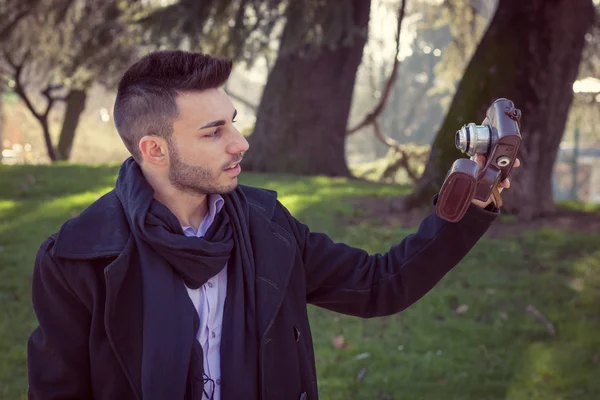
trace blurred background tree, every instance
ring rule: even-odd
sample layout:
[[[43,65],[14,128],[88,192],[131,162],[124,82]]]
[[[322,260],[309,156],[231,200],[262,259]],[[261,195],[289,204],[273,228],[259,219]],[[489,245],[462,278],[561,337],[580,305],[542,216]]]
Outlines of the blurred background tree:
[[[594,121],[599,114],[596,95],[570,92],[574,79],[599,76],[598,43],[597,0],[577,0],[569,18],[562,14],[561,1],[533,2],[517,7],[509,0],[406,0],[399,41],[395,40],[402,0],[358,0],[341,6],[333,2],[269,0],[194,1],[190,0],[142,0],[93,2],[84,0],[30,1],[0,0],[2,38],[0,58],[5,93],[12,109],[27,113],[19,142],[39,131],[49,160],[72,159],[81,160],[117,160],[126,154],[110,121],[115,81],[131,61],[153,49],[180,48],[227,56],[235,60],[233,75],[225,88],[237,105],[244,134],[248,135],[252,150],[245,157],[245,170],[312,175],[348,176],[415,185],[415,192],[402,203],[406,209],[428,204],[453,160],[462,155],[453,146],[452,134],[467,121],[481,122],[481,114],[494,98],[506,95],[524,110],[524,134],[530,138],[523,150],[531,152],[531,147],[553,153],[537,166],[528,166],[536,158],[522,157],[525,168],[515,174],[513,190],[506,194],[506,210],[531,217],[552,211],[552,176],[557,160],[565,161],[559,143],[587,146],[594,141]],[[374,120],[384,141],[377,138],[372,124],[352,130],[384,100]],[[548,123],[552,133],[538,139],[527,130]],[[531,117],[546,114],[552,109],[552,117],[540,125]],[[517,22],[520,29],[496,29],[499,24]],[[545,204],[524,206],[538,197],[544,197]],[[525,105],[539,98],[539,110]],[[515,49],[508,55],[497,54],[497,50]],[[556,34],[558,27],[567,29],[569,35]],[[15,125],[15,111],[8,122]],[[565,93],[556,100],[553,93]],[[530,74],[536,83],[524,78]],[[389,79],[396,64],[396,75]]]
[[[30,14],[39,1],[40,0],[0,0],[0,14],[2,17],[0,21],[0,42],[4,42],[8,39],[18,23],[29,14]],[[2,160],[2,151],[4,120],[3,106],[4,94],[4,85],[0,84],[0,163]]]
[[[273,0],[209,1],[200,3],[182,0],[170,6],[159,9],[140,19],[141,23],[150,30],[154,42],[171,45],[176,44],[213,53],[223,54],[251,65],[257,57],[267,57],[269,72],[256,113],[256,122],[249,140],[253,150],[245,157],[244,167],[250,171],[350,176],[345,157],[345,133],[352,100],[357,69],[361,63],[363,49],[367,39],[371,1],[367,0],[355,0],[349,3],[326,2],[310,0],[289,2]],[[275,61],[273,62],[272,35],[279,35]]]
[[[454,134],[461,125],[470,122],[480,123],[485,116],[485,112],[494,99],[505,97],[511,99],[523,111],[522,128],[523,141],[520,154],[524,167],[513,177],[511,190],[507,192],[504,208],[507,212],[517,213],[526,220],[552,213],[554,209],[552,190],[552,173],[556,155],[563,135],[573,97],[573,85],[580,74],[580,64],[587,36],[593,26],[595,13],[593,0],[540,0],[525,2],[514,0],[499,0],[495,14],[486,33],[477,48],[462,78],[444,122],[433,144],[425,170],[414,191],[407,199],[406,205],[424,204],[438,191],[451,164],[460,155],[454,146]]]
[[[124,7],[128,4],[117,0],[99,2],[91,0],[60,0],[56,1],[40,0],[32,5],[0,43],[1,51],[0,55],[2,74],[7,84],[27,107],[41,127],[48,156],[51,161],[69,160],[80,117],[85,107],[88,90],[94,82],[101,82],[107,85],[114,85],[114,79],[136,53],[132,42],[128,41],[128,28],[121,19]],[[51,115],[61,109],[63,116],[57,145],[53,144],[50,121]]]

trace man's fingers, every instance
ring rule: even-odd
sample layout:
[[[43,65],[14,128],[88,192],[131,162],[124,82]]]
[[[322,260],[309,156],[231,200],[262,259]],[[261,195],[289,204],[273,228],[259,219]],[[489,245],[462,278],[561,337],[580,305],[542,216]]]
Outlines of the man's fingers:
[[[487,161],[485,155],[479,154],[474,154],[476,155],[471,158],[481,167],[484,167]]]
[[[513,168],[514,167],[518,167],[522,164],[521,163],[519,159],[518,157],[515,161]]]

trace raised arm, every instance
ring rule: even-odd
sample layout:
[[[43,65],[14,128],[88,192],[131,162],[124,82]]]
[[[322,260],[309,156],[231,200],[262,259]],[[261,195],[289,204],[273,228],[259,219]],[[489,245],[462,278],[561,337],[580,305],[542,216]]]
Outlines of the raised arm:
[[[310,232],[309,228],[296,220],[296,228],[306,272],[307,301],[312,304],[346,314],[364,317],[373,317],[394,314],[406,308],[418,300],[436,285],[468,253],[498,216],[498,211],[488,211],[472,204],[461,221],[452,224],[442,219],[432,211],[422,222],[416,232],[404,238],[384,254],[369,255],[366,251],[333,241],[325,234]]]

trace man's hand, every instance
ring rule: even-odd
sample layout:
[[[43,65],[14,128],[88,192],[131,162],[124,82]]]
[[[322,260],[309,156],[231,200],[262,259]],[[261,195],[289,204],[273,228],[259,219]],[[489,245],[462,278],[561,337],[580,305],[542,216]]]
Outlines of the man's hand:
[[[475,199],[472,200],[472,203],[482,208],[484,208],[491,204],[493,200],[491,194],[485,202]],[[472,156],[471,159],[477,162],[482,169],[485,165],[487,160],[485,156],[480,154],[476,154],[473,158]],[[510,179],[507,177],[506,179],[498,183],[497,186],[499,193],[501,193],[503,189],[508,189],[510,186]],[[520,166],[520,160],[517,158],[513,167],[516,168]]]

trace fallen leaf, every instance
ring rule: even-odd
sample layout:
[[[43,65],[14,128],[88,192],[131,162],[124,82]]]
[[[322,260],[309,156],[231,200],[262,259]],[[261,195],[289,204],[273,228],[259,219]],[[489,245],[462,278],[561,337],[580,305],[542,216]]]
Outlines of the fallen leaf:
[[[573,289],[578,292],[581,292],[585,289],[584,280],[580,278],[576,278],[571,281],[570,286]]]
[[[342,335],[338,335],[333,338],[333,346],[338,349],[345,347],[345,343],[344,338]]]
[[[468,305],[464,304],[463,304],[458,307],[457,306],[456,311],[455,309],[456,314],[461,315],[467,312],[468,308]]]
[[[359,382],[364,378],[367,372],[367,368],[362,368],[357,375],[356,379],[358,383]]]
[[[592,361],[595,363],[598,363],[599,362],[599,358],[598,354],[594,354],[592,357]]]
[[[34,176],[30,174],[27,177],[27,179],[32,185],[36,183],[36,180]]]

